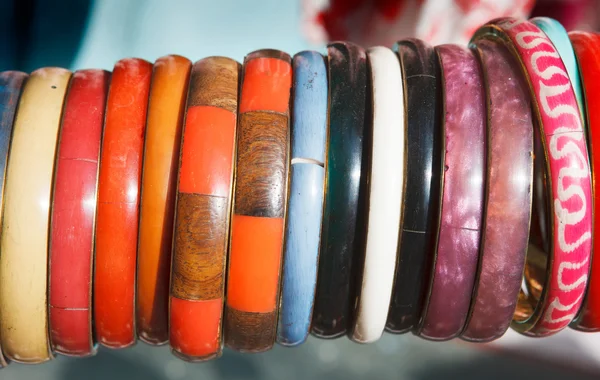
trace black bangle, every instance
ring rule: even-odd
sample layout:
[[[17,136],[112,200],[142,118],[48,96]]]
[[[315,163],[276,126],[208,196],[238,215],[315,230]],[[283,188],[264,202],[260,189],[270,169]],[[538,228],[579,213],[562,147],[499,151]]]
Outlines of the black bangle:
[[[439,63],[433,49],[420,40],[408,39],[397,43],[395,49],[400,59],[403,75],[406,105],[408,151],[407,149],[405,188],[403,205],[404,209],[403,227],[400,233],[400,241],[393,292],[387,321],[386,330],[393,333],[404,333],[418,326],[425,296],[425,284],[429,284],[433,256],[436,248],[441,204],[442,152],[441,144],[442,140],[441,128],[442,104]]]
[[[366,224],[365,212],[366,186],[369,160],[368,145],[370,130],[366,125],[369,120],[367,106],[367,61],[365,49],[353,44],[339,42],[328,45],[329,97],[329,144],[326,169],[326,194],[322,228],[318,276],[311,331],[313,335],[324,338],[334,338],[345,334],[350,327],[356,293],[355,280],[361,265],[360,252],[364,252]]]

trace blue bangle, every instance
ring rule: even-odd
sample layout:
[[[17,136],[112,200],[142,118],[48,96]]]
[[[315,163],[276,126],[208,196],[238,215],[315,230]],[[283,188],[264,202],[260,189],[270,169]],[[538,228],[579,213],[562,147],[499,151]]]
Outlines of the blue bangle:
[[[323,56],[317,52],[305,51],[293,56],[293,104],[291,134],[291,150],[290,187],[285,238],[281,301],[277,338],[278,343],[288,346],[294,346],[304,342],[308,334],[311,321],[317,274],[324,195],[324,167],[327,133],[327,113],[328,93],[327,70]]]
[[[571,84],[573,88],[582,119],[585,129],[586,119],[584,114],[585,110],[583,96],[583,92],[579,69],[574,51],[570,39],[566,30],[559,22],[554,19],[546,17],[537,17],[529,20],[543,31],[552,42],[559,54],[566,68]]]

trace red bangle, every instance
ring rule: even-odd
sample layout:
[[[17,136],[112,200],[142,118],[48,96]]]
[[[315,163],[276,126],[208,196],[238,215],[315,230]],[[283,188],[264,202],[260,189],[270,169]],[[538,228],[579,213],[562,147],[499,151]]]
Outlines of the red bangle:
[[[138,231],[139,197],[140,179],[147,108],[152,69],[152,65],[146,61],[138,59],[125,59],[118,62],[114,68],[108,96],[100,165],[98,195],[96,235],[96,253],[94,295],[94,313],[97,338],[101,344],[114,348],[126,347],[135,343],[134,296]]]
[[[600,85],[600,35],[594,33],[576,32],[570,32],[569,36],[576,54],[584,88],[584,98],[586,105],[588,124],[588,144],[590,149],[592,182],[595,206],[600,205],[600,184],[597,180],[600,176]],[[571,326],[581,331],[600,331],[600,259],[596,258],[592,263],[588,288],[582,308],[578,317]],[[600,213],[595,210],[594,215],[594,237],[592,249],[596,253],[600,252]]]
[[[92,316],[91,305],[93,246],[99,157],[105,106],[110,74],[102,70],[83,70],[77,72],[72,76],[65,103],[57,155],[51,219],[51,231],[49,257],[50,267],[49,292],[49,312],[51,337],[54,350],[63,354],[77,356],[86,356],[95,353],[95,346],[92,336]]]

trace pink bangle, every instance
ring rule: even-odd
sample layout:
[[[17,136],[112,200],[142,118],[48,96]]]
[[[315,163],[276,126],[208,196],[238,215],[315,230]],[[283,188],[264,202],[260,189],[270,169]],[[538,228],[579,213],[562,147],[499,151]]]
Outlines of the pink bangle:
[[[548,174],[544,181],[537,181],[547,187],[540,191],[540,199],[533,198],[542,205],[537,211],[540,219],[539,232],[541,243],[537,249],[529,249],[525,273],[530,285],[527,292],[522,291],[512,325],[515,330],[530,336],[546,336],[554,334],[567,326],[579,311],[586,287],[590,265],[592,218],[592,198],[590,172],[586,142],[576,98],[564,65],[553,44],[539,28],[530,22],[506,18],[492,21],[477,31],[472,40],[495,38],[503,41],[520,61],[523,73],[530,85],[533,106],[540,129],[541,139],[546,160],[534,165],[544,169],[538,170],[537,178],[542,179],[543,171]],[[548,247],[547,264],[534,266],[536,251],[539,259],[546,257],[540,253],[544,246]],[[537,237],[530,234],[530,248]],[[552,221],[545,221],[545,214],[552,217]],[[535,233],[539,226],[532,225],[531,230]],[[548,201],[544,203],[544,192]]]

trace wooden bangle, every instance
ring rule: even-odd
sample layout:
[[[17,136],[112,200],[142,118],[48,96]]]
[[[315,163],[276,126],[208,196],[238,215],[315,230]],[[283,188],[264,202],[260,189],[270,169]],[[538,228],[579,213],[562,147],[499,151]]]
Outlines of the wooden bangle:
[[[152,65],[147,61],[132,58],[119,61],[114,68],[108,96],[100,165],[98,195],[96,234],[96,257],[94,279],[94,320],[97,338],[100,343],[111,348],[122,348],[134,344],[136,340],[134,298],[139,207],[139,192],[148,99],[151,79]]]
[[[286,346],[295,346],[304,342],[309,332],[311,322],[317,275],[321,226],[323,212],[324,192],[325,159],[327,139],[327,92],[328,88],[327,69],[324,58],[319,52],[304,51],[295,55],[293,59],[293,107],[291,131],[291,149],[290,190],[287,213],[282,281],[280,314],[278,323],[277,342]]]
[[[501,43],[491,40],[478,40],[471,46],[481,62],[487,101],[487,160],[483,230],[481,236],[481,253],[477,278],[472,296],[470,314],[461,337],[465,340],[475,342],[487,342],[501,337],[509,327],[515,310],[522,279],[528,242],[528,233],[530,224],[533,180],[533,123],[528,89],[517,62]]]
[[[434,258],[428,293],[417,334],[426,339],[440,341],[452,339],[462,331],[469,311],[473,287],[479,259],[480,233],[482,224],[485,151],[485,125],[486,113],[485,96],[479,63],[471,51],[456,45],[442,45],[435,48],[440,62],[444,106],[445,110],[442,123],[444,162],[441,215],[437,248]]]
[[[22,89],[28,75],[24,73],[16,71],[6,71],[0,73],[0,218],[2,213],[5,184],[7,162],[14,122],[17,106]],[[0,368],[7,366],[8,362],[5,358],[0,343]]]
[[[96,352],[92,331],[92,279],[94,248],[94,232],[100,148],[106,100],[111,73],[101,70],[81,70],[73,74],[67,93],[58,143],[54,186],[52,202],[49,260],[49,315],[52,346],[56,352],[66,355],[77,356],[89,356]]]
[[[410,39],[399,42],[396,46],[403,72],[404,87],[406,103],[407,133],[408,154],[406,162],[406,185],[403,201],[404,212],[392,299],[386,327],[387,331],[394,333],[405,333],[418,325],[421,314],[425,292],[425,284],[428,284],[432,258],[437,242],[437,235],[440,212],[442,169],[442,137],[439,125],[442,115],[442,101],[439,65],[434,49],[417,39]]]
[[[7,358],[16,362],[31,363],[40,363],[52,358],[48,332],[47,303],[49,209],[57,139],[64,99],[71,73],[67,70],[56,68],[46,68],[33,71],[23,89],[15,118],[13,134],[7,167],[0,244],[0,332],[2,347]]]
[[[231,241],[225,321],[225,345],[239,351],[259,352],[270,349],[275,342],[278,307],[280,272],[283,242],[284,222],[287,193],[289,131],[288,124],[290,90],[292,77],[291,58],[285,53],[272,50],[259,50],[245,57],[239,111],[240,116],[237,149],[237,166],[234,210],[231,229]]]
[[[532,229],[525,273],[530,286],[520,297],[512,325],[516,331],[532,336],[548,336],[561,330],[569,324],[580,308],[586,287],[590,262],[592,222],[592,206],[591,185],[586,142],[575,95],[563,62],[551,41],[539,28],[530,22],[504,18],[492,22],[479,29],[473,38],[474,42],[482,38],[498,38],[507,45],[520,62],[523,74],[529,82],[533,107],[537,117],[541,146],[546,159],[537,172],[548,177],[538,185],[534,181],[534,213],[536,205],[536,185],[542,195],[536,217],[540,218],[541,241],[537,242]],[[545,220],[546,207],[550,220]],[[540,260],[543,266],[537,265]]]
[[[394,278],[403,208],[402,201],[404,186],[404,173],[406,153],[406,129],[404,103],[404,92],[399,59],[391,49],[376,46],[367,52],[371,68],[373,115],[373,135],[371,143],[372,163],[370,174],[365,259],[355,321],[352,333],[352,340],[362,343],[370,343],[380,338],[384,330],[388,314]]]
[[[326,174],[325,204],[323,217],[318,277],[311,330],[313,335],[324,338],[334,338],[344,335],[351,327],[355,296],[357,272],[360,268],[360,253],[364,252],[365,242],[365,206],[368,154],[363,153],[363,147],[370,136],[365,127],[367,114],[367,58],[364,49],[351,43],[339,42],[328,45],[329,71],[329,141]]]
[[[202,361],[220,356],[222,351],[222,321],[224,298],[224,280],[227,257],[235,150],[238,97],[238,84],[240,65],[236,61],[221,57],[210,57],[196,62],[192,69],[179,171],[179,181],[176,205],[176,215],[170,299],[170,344],[174,355],[189,361]]]
[[[150,90],[144,150],[140,203],[140,214],[136,298],[136,325],[139,338],[148,344],[166,344],[169,335],[168,318],[169,289],[174,210],[177,181],[177,173],[182,129],[191,65],[189,59],[176,55],[161,57],[154,63]]]
[[[596,111],[600,108],[600,70],[600,35],[594,33],[576,32],[570,32],[569,36],[576,54],[583,81],[584,101],[586,105],[588,121],[588,145],[590,152],[590,161],[592,180],[592,186],[594,207],[600,203],[600,184],[597,179],[600,178],[600,112]],[[590,274],[590,279],[583,304],[579,315],[570,326],[582,331],[600,331],[600,259],[594,257]],[[594,210],[593,221],[593,242],[592,249],[593,253],[600,252],[600,213]]]

